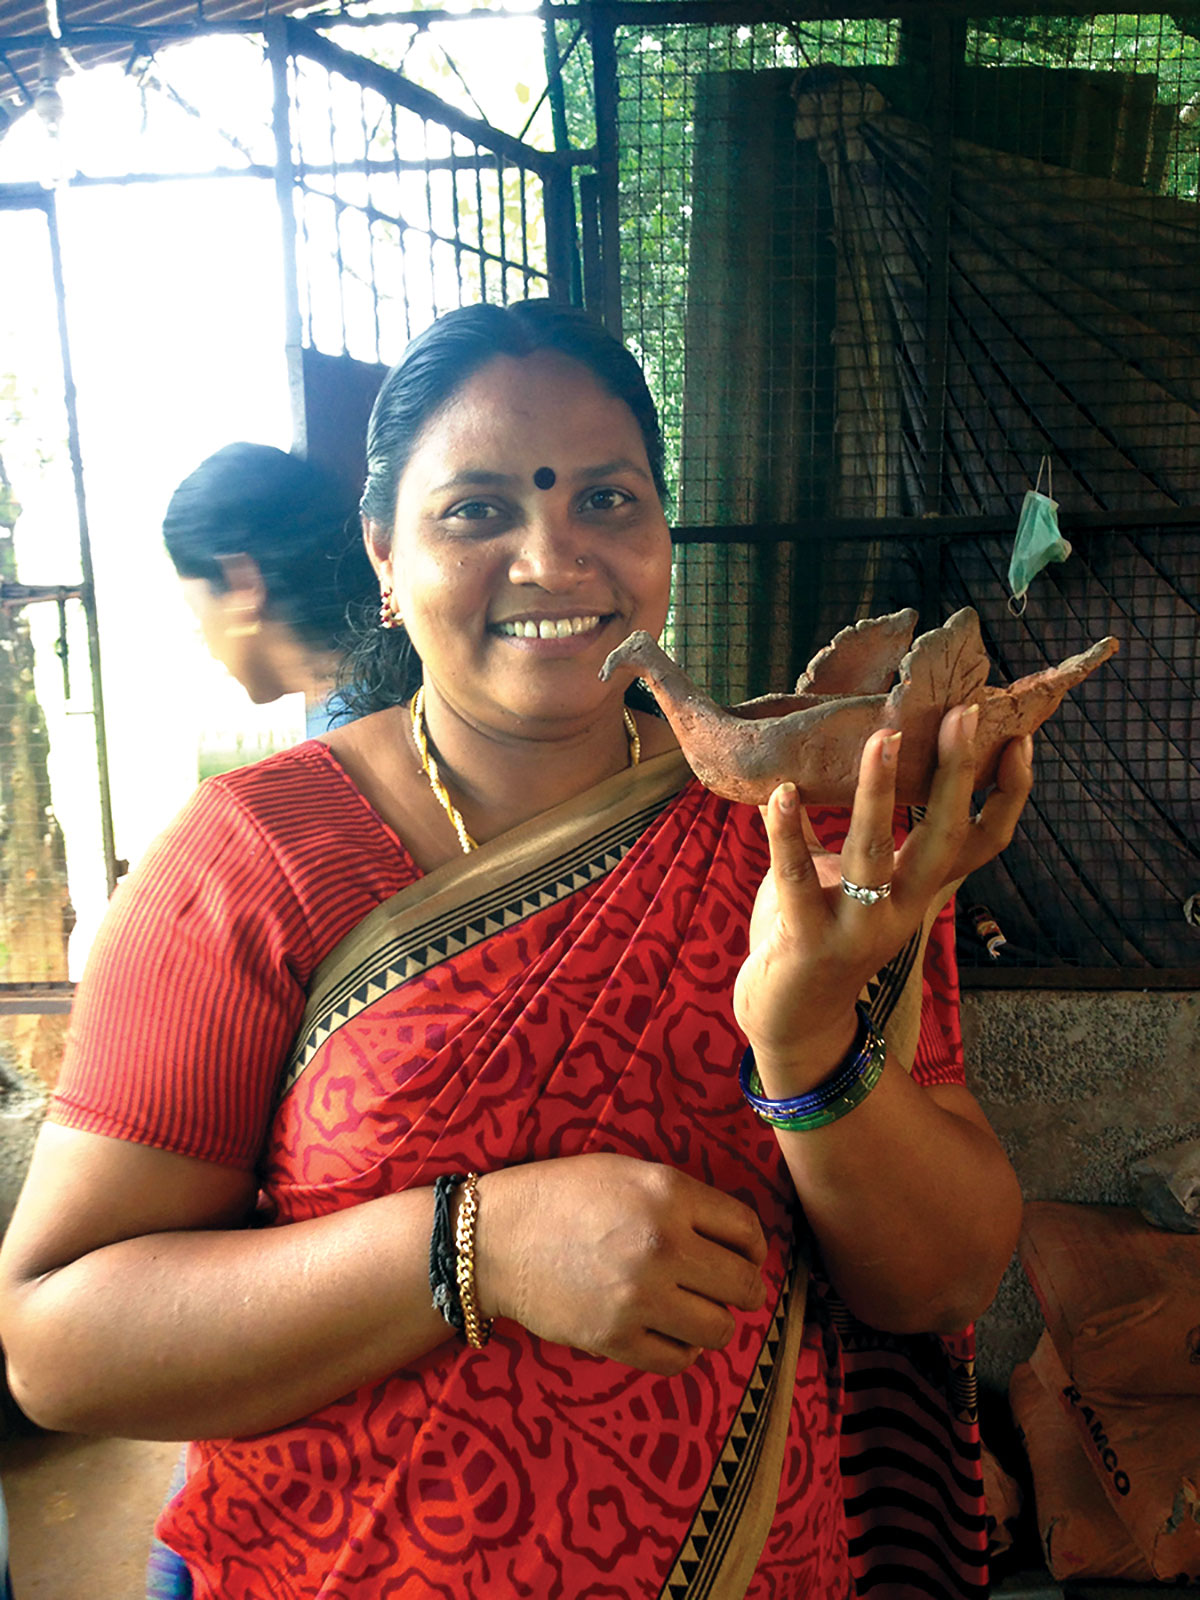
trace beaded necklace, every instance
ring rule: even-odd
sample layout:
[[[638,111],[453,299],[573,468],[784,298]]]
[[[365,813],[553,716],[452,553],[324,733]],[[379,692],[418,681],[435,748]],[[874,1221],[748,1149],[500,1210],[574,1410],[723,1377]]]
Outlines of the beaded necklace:
[[[461,814],[453,803],[440,776],[436,760],[429,748],[424,715],[424,684],[413,697],[409,706],[412,734],[422,770],[427,777],[434,796],[452,824],[463,852],[468,854],[477,848],[477,844],[468,832]],[[628,708],[623,707],[623,718],[629,749],[630,767],[640,763],[640,741],[635,722]]]

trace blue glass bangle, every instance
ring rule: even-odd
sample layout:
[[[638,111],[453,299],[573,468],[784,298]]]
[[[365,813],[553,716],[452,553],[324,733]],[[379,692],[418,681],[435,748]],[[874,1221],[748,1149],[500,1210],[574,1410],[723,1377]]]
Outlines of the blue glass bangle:
[[[869,1011],[860,1001],[855,1006],[858,1022],[856,1036],[848,1053],[826,1078],[813,1089],[803,1094],[783,1100],[772,1100],[763,1096],[754,1061],[752,1049],[748,1048],[743,1059],[739,1080],[743,1094],[755,1110],[778,1116],[801,1116],[820,1111],[842,1096],[861,1074],[863,1063],[862,1057],[872,1026]]]
[[[874,1025],[866,1007],[860,1002],[856,1006],[859,1024],[855,1040],[847,1056],[824,1081],[806,1094],[774,1101],[763,1094],[752,1051],[748,1047],[741,1065],[739,1080],[743,1095],[759,1117],[773,1126],[791,1131],[808,1131],[828,1125],[861,1104],[879,1080],[886,1058],[886,1043]]]
[[[880,1037],[878,1053],[873,1057],[867,1069],[846,1094],[823,1110],[809,1115],[790,1117],[778,1117],[760,1112],[755,1113],[766,1123],[777,1130],[808,1132],[830,1125],[853,1110],[867,1098],[881,1075],[886,1058],[886,1051]]]

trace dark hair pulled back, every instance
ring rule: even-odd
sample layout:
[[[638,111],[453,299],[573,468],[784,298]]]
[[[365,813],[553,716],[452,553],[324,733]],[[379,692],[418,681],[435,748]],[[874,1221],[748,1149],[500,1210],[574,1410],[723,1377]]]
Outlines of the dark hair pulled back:
[[[547,300],[530,300],[503,306],[482,303],[449,311],[411,341],[399,363],[386,376],[373,406],[367,433],[367,478],[361,502],[362,515],[391,532],[400,480],[425,428],[481,368],[499,356],[522,358],[549,350],[581,363],[609,393],[627,405],[639,427],[657,492],[665,500],[664,447],[656,408],[638,360],[589,313]],[[421,665],[404,629],[387,631],[364,628],[354,647],[341,688],[348,703],[358,715],[410,698],[421,681]]]
[[[372,605],[378,587],[354,515],[353,497],[333,476],[312,462],[267,445],[236,441],[208,457],[180,483],[171,498],[163,522],[163,538],[179,577],[205,580],[219,594],[229,587],[220,557],[244,554],[254,561],[264,582],[266,615],[290,627],[305,646],[322,652],[346,647],[349,617]]]

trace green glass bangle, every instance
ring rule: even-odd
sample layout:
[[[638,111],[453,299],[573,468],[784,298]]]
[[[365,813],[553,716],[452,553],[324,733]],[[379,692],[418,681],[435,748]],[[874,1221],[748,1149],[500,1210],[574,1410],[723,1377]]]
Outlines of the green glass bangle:
[[[787,1131],[808,1132],[828,1126],[855,1109],[866,1099],[878,1082],[886,1062],[886,1043],[882,1034],[871,1024],[866,1039],[856,1053],[862,1065],[856,1077],[836,1098],[820,1109],[802,1115],[773,1115],[770,1108],[773,1104],[784,1105],[788,1102],[772,1102],[763,1098],[763,1087],[756,1067],[751,1065],[748,1075],[748,1086],[755,1099],[752,1104],[757,1116],[771,1127]]]

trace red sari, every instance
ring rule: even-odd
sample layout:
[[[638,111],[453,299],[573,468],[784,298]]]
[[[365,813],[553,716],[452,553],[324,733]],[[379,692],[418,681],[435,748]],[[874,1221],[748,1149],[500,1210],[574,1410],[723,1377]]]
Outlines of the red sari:
[[[758,1213],[769,1243],[767,1307],[739,1320],[732,1343],[669,1380],[542,1341],[505,1321],[482,1351],[451,1338],[416,1364],[269,1435],[194,1444],[186,1486],[160,1519],[159,1536],[185,1556],[200,1600],[339,1600],[477,1596],[846,1600],[848,1594],[969,1596],[986,1593],[977,1440],[971,1419],[955,1416],[955,1351],[946,1340],[887,1340],[851,1325],[819,1279],[804,1304],[803,1228],[773,1134],[748,1112],[736,1085],[741,1046],[729,1002],[767,849],[757,812],[713,798],[664,757],[422,879],[367,917],[318,970],[263,1155],[262,1196],[278,1225],[330,1212],[456,1172],[602,1150],[667,1163],[742,1199]],[[881,1021],[904,984],[884,979],[875,998]]]
[[[749,1489],[738,1469],[759,1445],[753,1422],[774,1364],[793,1237],[791,1184],[772,1136],[745,1108],[735,1078],[742,1047],[728,1001],[745,948],[748,909],[767,860],[758,816],[690,787],[675,801],[679,771],[611,821],[610,805],[624,778],[594,792],[560,835],[532,825],[533,850],[485,850],[428,876],[401,898],[411,908],[400,931],[366,926],[348,940],[329,998],[308,1011],[264,1157],[263,1194],[279,1224],[326,1213],[457,1170],[489,1169],[600,1150],[666,1162],[753,1205],[770,1242],[768,1307],[741,1319],[731,1345],[667,1380],[541,1341],[519,1326],[502,1322],[483,1351],[452,1338],[412,1367],[269,1436],[196,1445],[186,1490],[164,1516],[159,1535],[185,1555],[201,1597],[542,1596],[705,1594],[688,1569],[703,1567],[713,1538],[738,1541],[747,1525],[735,1514],[706,1526],[700,1503],[713,1492],[734,1510]],[[844,1600],[849,1584],[838,1467],[839,1378],[835,1342],[823,1318],[804,1327],[788,1433],[779,1554],[749,1592]]]

